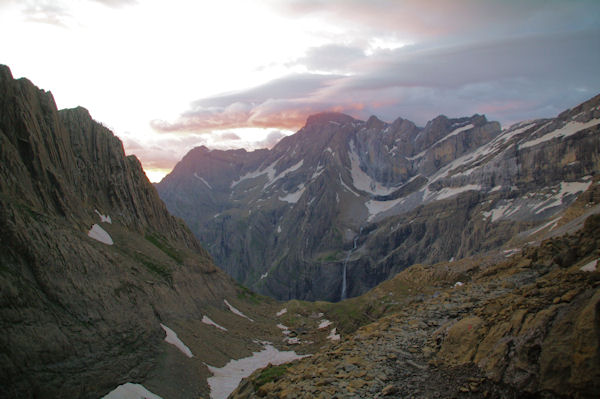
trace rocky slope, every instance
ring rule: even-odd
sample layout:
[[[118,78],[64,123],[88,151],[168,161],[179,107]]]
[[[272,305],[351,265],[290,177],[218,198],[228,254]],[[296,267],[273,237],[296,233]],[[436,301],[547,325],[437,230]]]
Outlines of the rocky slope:
[[[263,346],[252,340],[282,335],[271,320],[277,304],[244,290],[213,264],[209,256],[183,222],[170,215],[134,156],[125,156],[121,142],[107,129],[93,120],[84,108],[57,111],[52,95],[39,89],[26,79],[14,80],[8,68],[0,65],[0,244],[0,381],[2,398],[99,398],[124,382],[142,382],[151,391],[164,397],[195,398],[210,392],[206,379],[211,375],[206,364],[220,367],[232,359],[247,355]],[[166,331],[161,324],[173,330],[194,355],[190,358],[165,340]],[[252,322],[231,312],[224,299],[251,316]],[[227,333],[207,323],[209,319],[228,329]]]
[[[255,373],[238,387],[231,398],[362,398],[366,397],[473,398],[596,398],[600,393],[600,229],[600,215],[594,214],[587,218],[582,229],[572,234],[543,240],[539,246],[531,246],[503,261],[477,257],[427,266],[414,265],[362,296],[335,304],[302,304],[294,310],[301,313],[303,307],[311,306],[310,311],[324,310],[337,327],[347,331],[340,342],[328,345],[313,356],[284,367],[273,366]],[[598,209],[600,186],[596,185],[584,207]],[[363,326],[355,330],[349,318]],[[581,220],[574,216],[571,220],[581,227]],[[295,328],[292,319],[285,322]]]
[[[591,177],[599,171],[600,96],[565,112],[555,118],[523,122],[506,129],[480,115],[455,119],[439,116],[422,128],[402,118],[387,124],[372,116],[366,123],[342,114],[328,113],[311,116],[299,132],[282,140],[272,150],[246,151],[212,151],[202,146],[189,152],[156,188],[171,212],[183,218],[221,267],[243,284],[280,299],[292,298],[338,300],[343,297],[359,295],[413,263],[430,263],[461,258],[501,247],[518,234],[526,234],[550,222],[590,185]]]

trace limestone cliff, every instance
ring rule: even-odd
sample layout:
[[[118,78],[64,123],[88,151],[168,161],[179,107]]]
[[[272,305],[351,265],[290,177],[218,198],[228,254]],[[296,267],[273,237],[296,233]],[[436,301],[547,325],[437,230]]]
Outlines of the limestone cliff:
[[[170,210],[187,221],[193,231],[221,267],[240,282],[260,292],[282,299],[291,298],[337,300],[362,293],[414,263],[431,263],[464,257],[504,247],[516,236],[523,238],[556,219],[591,183],[591,179],[600,169],[600,95],[553,118],[522,122],[504,129],[480,115],[459,118],[437,117],[422,127],[402,118],[388,124],[374,117],[362,122],[344,114],[324,113],[309,117],[305,126],[294,135],[284,138],[272,149],[252,152],[193,149],[156,188]]]

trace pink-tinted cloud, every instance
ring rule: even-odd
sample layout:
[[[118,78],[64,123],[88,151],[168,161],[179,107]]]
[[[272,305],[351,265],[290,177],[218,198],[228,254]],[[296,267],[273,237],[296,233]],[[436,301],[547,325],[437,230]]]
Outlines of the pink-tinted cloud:
[[[382,51],[360,56],[351,50],[353,71],[350,75],[311,73],[287,76],[248,90],[198,100],[175,121],[154,121],[152,125],[156,130],[164,132],[204,132],[242,127],[265,127],[295,130],[302,126],[309,114],[333,110],[346,113],[363,120],[374,114],[387,121],[402,117],[423,124],[437,115],[461,116],[487,112],[490,118],[504,122],[551,116],[562,109],[587,99],[600,92],[600,78],[594,67],[600,63],[600,29],[595,30],[531,36],[441,47],[408,46],[400,49]],[[333,62],[325,52],[317,49],[296,62],[326,66]],[[492,104],[528,104],[527,107],[492,106]]]

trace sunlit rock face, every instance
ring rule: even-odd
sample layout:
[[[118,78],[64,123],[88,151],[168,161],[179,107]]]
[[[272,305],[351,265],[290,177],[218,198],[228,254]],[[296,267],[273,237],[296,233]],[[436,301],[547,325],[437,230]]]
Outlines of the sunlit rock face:
[[[356,296],[413,263],[445,261],[499,248],[518,234],[549,222],[591,184],[591,176],[599,171],[600,97],[596,97],[553,118],[522,122],[505,129],[481,115],[459,118],[437,117],[421,128],[402,117],[388,124],[372,116],[366,123],[343,114],[325,113],[311,116],[299,132],[282,140],[272,149],[252,152],[210,150],[202,147],[191,150],[156,188],[170,211],[184,219],[220,266],[240,282],[261,292],[282,299],[292,298],[340,300],[346,270],[347,296]]]

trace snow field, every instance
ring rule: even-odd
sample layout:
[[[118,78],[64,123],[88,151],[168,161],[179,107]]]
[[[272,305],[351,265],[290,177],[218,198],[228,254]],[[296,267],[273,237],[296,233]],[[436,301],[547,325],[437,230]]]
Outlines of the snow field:
[[[211,399],[225,399],[239,384],[242,379],[248,376],[258,369],[263,368],[270,364],[275,365],[279,365],[299,359],[310,355],[299,355],[292,351],[280,351],[274,347],[269,343],[265,343],[264,349],[258,352],[254,352],[250,357],[230,361],[221,368],[206,365],[213,375],[207,379],[211,391],[210,396]]]
[[[107,245],[112,245],[114,244],[112,239],[108,233],[97,224],[93,224],[87,235],[91,238],[103,243]]]
[[[165,341],[175,346],[184,354],[189,358],[193,357],[191,350],[180,340],[175,332],[166,326],[162,324],[160,325],[166,333]]]
[[[252,322],[253,322],[253,320],[234,307],[226,300],[224,298],[224,302],[231,312],[241,317],[243,317],[247,319]]]

